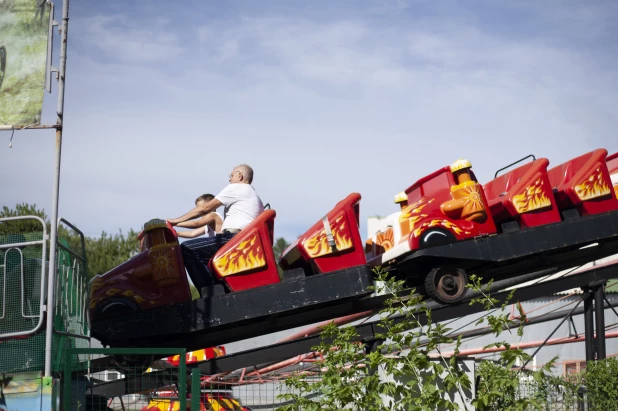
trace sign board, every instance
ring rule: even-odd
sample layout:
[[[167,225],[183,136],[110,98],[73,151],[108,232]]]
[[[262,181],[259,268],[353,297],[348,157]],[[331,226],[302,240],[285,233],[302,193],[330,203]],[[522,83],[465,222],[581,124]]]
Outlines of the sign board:
[[[47,50],[49,27],[49,4],[44,0],[0,0],[0,125],[26,126],[40,123],[44,91],[45,79],[47,64]]]

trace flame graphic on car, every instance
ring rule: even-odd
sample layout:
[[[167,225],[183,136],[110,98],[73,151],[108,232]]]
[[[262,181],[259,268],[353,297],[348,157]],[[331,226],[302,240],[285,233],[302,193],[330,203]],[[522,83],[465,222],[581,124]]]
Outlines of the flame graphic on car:
[[[603,177],[603,174],[599,166],[595,171],[589,178],[582,183],[575,186],[575,191],[580,200],[584,201],[603,196],[611,193],[610,189]]]
[[[518,213],[521,214],[535,210],[551,206],[551,200],[545,195],[545,191],[543,186],[544,182],[541,178],[538,178],[533,185],[526,187],[522,193],[514,196],[512,200],[512,203]]]
[[[614,184],[614,189],[617,200],[618,198],[618,184],[616,184],[615,186]]]
[[[217,271],[223,276],[230,275],[246,271],[265,266],[266,262],[262,244],[257,232],[254,233],[241,242],[236,246],[214,260],[214,265]]]
[[[341,251],[351,248],[353,244],[351,237],[350,231],[346,223],[343,212],[333,220],[335,221],[330,220],[330,228],[336,245],[337,251]],[[311,258],[316,258],[333,252],[332,251],[330,246],[324,229],[322,229],[317,231],[310,237],[301,244]]]
[[[384,232],[379,231],[376,235],[376,242],[375,240],[376,245],[383,247],[384,251],[388,250],[394,246],[394,234],[393,227],[389,226]]]
[[[471,232],[465,231],[455,224],[447,220],[436,219],[429,222],[424,223],[414,230],[414,236],[417,237],[421,235],[425,231],[429,228],[437,226],[441,226],[446,228],[452,231],[457,235],[463,234],[469,234]]]
[[[403,209],[399,218],[399,222],[401,231],[401,235],[402,239],[409,234],[413,230],[416,223],[421,219],[428,216],[425,214],[419,214],[422,210],[425,207],[433,201],[433,199],[428,201],[424,196],[418,201],[408,206]]]

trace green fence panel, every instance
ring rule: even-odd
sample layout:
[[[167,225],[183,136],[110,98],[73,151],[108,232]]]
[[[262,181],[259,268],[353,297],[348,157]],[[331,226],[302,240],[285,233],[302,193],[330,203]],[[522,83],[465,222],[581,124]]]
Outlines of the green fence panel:
[[[81,411],[100,411],[121,410],[126,411],[152,408],[157,409],[175,409],[186,410],[188,393],[187,380],[186,350],[182,348],[66,348],[64,356],[62,410]],[[77,361],[74,357],[87,357],[88,372],[75,371],[73,364]],[[177,364],[169,359],[173,356],[177,356]]]

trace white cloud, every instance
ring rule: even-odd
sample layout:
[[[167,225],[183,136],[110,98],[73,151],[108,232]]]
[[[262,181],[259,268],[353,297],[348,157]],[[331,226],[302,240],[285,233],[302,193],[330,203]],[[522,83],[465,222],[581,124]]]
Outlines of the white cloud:
[[[601,49],[594,51],[558,40],[578,35],[538,13],[550,27],[545,31],[503,36],[469,19],[438,11],[418,19],[397,20],[397,10],[420,6],[401,2],[388,11],[388,18],[365,18],[351,13],[344,18],[309,18],[296,15],[248,15],[211,21],[205,25],[179,28],[164,21],[155,26],[145,20],[100,15],[78,22],[70,29],[74,40],[69,69],[62,191],[63,213],[90,232],[138,226],[152,217],[174,217],[186,211],[198,193],[221,189],[231,166],[245,161],[256,168],[255,188],[277,211],[276,235],[293,239],[348,193],[358,190],[363,196],[361,222],[369,215],[386,214],[395,209],[391,196],[423,176],[461,156],[471,158],[478,176],[486,182],[496,169],[530,153],[548,157],[553,165],[599,146],[618,151],[614,110],[618,103],[614,56]],[[24,176],[19,184],[7,179],[1,181],[10,188],[10,199],[31,198],[38,177],[34,171]],[[7,158],[0,148],[0,166],[5,173],[27,159],[34,159],[37,148],[32,145],[24,156]],[[45,198],[51,197],[51,189],[38,191]]]
[[[169,30],[169,19],[163,18],[148,20],[133,20],[123,15],[97,15],[73,22],[71,29],[71,40],[75,41],[94,55],[98,52],[104,54],[97,59],[104,62],[108,61],[128,63],[148,63],[164,61],[179,55],[183,51],[177,35]]]

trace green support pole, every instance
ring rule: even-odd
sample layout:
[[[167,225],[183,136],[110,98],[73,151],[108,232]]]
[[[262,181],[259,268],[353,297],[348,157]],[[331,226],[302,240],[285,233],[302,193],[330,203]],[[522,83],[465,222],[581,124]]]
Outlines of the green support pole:
[[[199,368],[193,368],[191,374],[191,411],[200,411],[201,386],[201,373]]]
[[[71,363],[72,351],[70,347],[65,352],[65,358],[63,378],[64,380],[64,389],[63,394],[61,398],[62,405],[62,409],[66,411],[70,411],[71,393]]]
[[[186,371],[186,350],[183,350],[180,354],[179,372],[178,379],[179,383],[178,385],[179,405],[180,403],[179,410],[185,410],[186,408],[187,391],[186,386],[186,380],[187,376]]]

